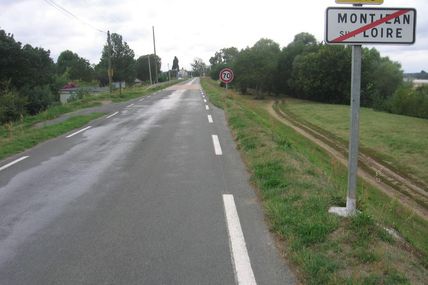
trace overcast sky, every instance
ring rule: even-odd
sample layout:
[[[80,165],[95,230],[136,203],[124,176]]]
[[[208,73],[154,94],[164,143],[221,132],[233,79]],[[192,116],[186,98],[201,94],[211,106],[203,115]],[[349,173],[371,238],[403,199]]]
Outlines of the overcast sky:
[[[259,1],[237,0],[195,1],[159,0],[152,1],[122,0],[0,0],[0,29],[13,34],[16,40],[50,50],[52,58],[56,60],[61,51],[69,49],[96,64],[99,60],[103,46],[106,41],[106,35],[96,29],[119,33],[134,51],[137,57],[153,52],[152,33],[151,27],[155,25],[157,54],[162,58],[162,69],[166,71],[168,62],[172,66],[173,57],[178,56],[181,67],[190,68],[190,64],[195,57],[201,57],[207,64],[210,57],[221,48],[234,46],[240,49],[251,46],[262,37],[272,39],[283,47],[292,41],[296,33],[308,32],[314,35],[320,42],[324,37],[324,17],[326,7],[338,6],[334,0],[301,0],[289,1],[267,0]],[[385,0],[382,7],[408,7],[418,9],[416,44],[411,46],[375,46],[380,50],[381,54],[401,63],[405,72],[428,71],[428,0]],[[81,21],[62,13],[46,2],[53,1],[77,16]]]

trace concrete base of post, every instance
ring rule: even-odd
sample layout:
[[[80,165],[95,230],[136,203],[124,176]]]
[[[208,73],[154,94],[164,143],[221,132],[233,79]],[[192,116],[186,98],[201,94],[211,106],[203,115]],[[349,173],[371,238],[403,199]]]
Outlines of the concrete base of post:
[[[331,207],[328,212],[343,217],[348,217],[356,215],[358,212],[356,209],[356,200],[347,198],[347,200],[346,207]]]

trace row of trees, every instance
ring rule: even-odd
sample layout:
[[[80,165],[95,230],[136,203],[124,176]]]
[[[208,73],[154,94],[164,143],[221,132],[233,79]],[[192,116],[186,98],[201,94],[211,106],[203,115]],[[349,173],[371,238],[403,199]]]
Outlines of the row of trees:
[[[16,120],[26,113],[35,114],[44,109],[52,102],[55,101],[55,91],[61,83],[59,78],[56,74],[56,67],[53,61],[50,57],[50,52],[40,48],[36,48],[29,45],[23,45],[15,40],[11,34],[7,34],[4,30],[0,30],[0,123]]]
[[[217,80],[219,70],[226,66],[233,67],[235,75],[234,85],[243,93],[250,91],[261,97],[265,94],[294,96],[293,97],[329,103],[348,104],[350,95],[351,48],[344,46],[330,46],[322,43],[318,43],[313,35],[306,33],[299,33],[289,45],[281,49],[277,43],[269,39],[261,39],[254,46],[246,48],[240,51],[233,47],[220,50],[210,59],[211,66],[211,77]],[[392,96],[403,81],[403,73],[399,64],[386,57],[382,57],[376,49],[363,48],[362,89],[361,101],[363,106],[370,106],[374,107],[381,106],[386,99]]]
[[[69,50],[63,51],[55,64],[50,55],[50,51],[17,42],[11,34],[7,34],[4,30],[0,30],[0,124],[16,120],[27,114],[33,115],[43,111],[51,105],[59,102],[59,90],[69,81],[89,82],[93,85],[99,84],[105,86],[108,82],[108,44],[104,46],[100,61],[97,65],[91,65],[88,60]],[[153,54],[144,55],[135,60],[135,53],[123,39],[121,35],[113,33],[111,37],[111,58],[114,81],[124,81],[132,85],[136,78],[146,82],[150,81],[150,70],[153,81],[167,81],[168,75],[160,73],[161,65],[161,58]],[[179,67],[179,62],[176,56],[173,61],[173,70],[172,75],[177,74]],[[155,74],[160,75],[156,80]]]

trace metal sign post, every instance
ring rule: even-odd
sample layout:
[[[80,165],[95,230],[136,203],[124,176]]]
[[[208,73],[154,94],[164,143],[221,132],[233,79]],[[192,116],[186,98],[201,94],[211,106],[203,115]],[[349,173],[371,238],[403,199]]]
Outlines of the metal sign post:
[[[328,212],[343,216],[350,216],[357,214],[357,200],[356,196],[357,188],[358,161],[359,147],[359,124],[361,81],[362,49],[362,44],[413,44],[415,41],[416,19],[416,10],[407,8],[362,8],[362,4],[382,4],[383,0],[336,0],[336,3],[354,3],[353,8],[328,8],[326,12],[326,43],[331,44],[352,44],[351,100],[349,148],[348,161],[348,187],[347,192],[346,207],[331,207]]]
[[[355,215],[357,211],[356,206],[357,177],[358,167],[359,132],[359,121],[360,103],[361,81],[362,45],[353,45],[352,48],[351,85],[351,111],[350,134],[349,140],[348,163],[348,186],[346,203],[346,207],[330,207],[329,212],[345,217]]]
[[[228,84],[232,82],[234,78],[234,74],[232,69],[230,68],[223,68],[219,73],[219,78],[225,85],[226,91],[226,95],[228,92]]]

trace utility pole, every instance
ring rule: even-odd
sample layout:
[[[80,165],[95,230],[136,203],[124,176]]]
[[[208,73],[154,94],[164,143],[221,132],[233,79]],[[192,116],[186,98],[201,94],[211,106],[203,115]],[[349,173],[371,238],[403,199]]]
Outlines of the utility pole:
[[[149,72],[150,84],[152,85],[153,84],[152,81],[151,67],[150,58],[150,53],[148,56],[148,62]]]
[[[154,82],[157,83],[158,83],[157,65],[156,58],[157,58],[156,55],[156,51],[155,36],[154,26],[152,26],[153,36],[154,53],[155,61],[155,78]]]
[[[108,50],[108,73],[109,87],[110,95],[112,92],[112,81],[113,71],[111,65],[111,42],[110,33],[108,30],[107,34]]]
[[[170,67],[168,62],[168,81],[172,80],[170,78]]]

